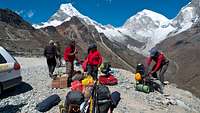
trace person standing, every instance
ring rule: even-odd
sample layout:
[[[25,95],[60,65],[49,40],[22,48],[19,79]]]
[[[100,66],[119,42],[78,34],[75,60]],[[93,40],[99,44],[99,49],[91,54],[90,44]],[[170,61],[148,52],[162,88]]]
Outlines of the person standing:
[[[54,42],[55,41],[51,40],[49,41],[49,45],[45,47],[44,52],[44,56],[46,57],[47,61],[48,68],[49,72],[49,76],[52,78],[53,77],[53,73],[55,69],[56,65],[56,56],[57,56],[56,52],[56,48],[54,44]]]
[[[102,57],[100,53],[97,49],[97,48],[96,44],[92,44],[90,47],[90,50],[88,51],[89,53],[86,59],[87,61],[87,70],[88,74],[92,76],[94,80],[97,80],[98,78],[98,68],[102,63]]]
[[[66,74],[68,74],[67,86],[70,87],[72,81],[72,77],[74,72],[74,63],[73,63],[76,57],[77,52],[78,53],[75,46],[75,41],[71,41],[69,45],[69,47],[66,47],[64,53],[64,59],[66,63]]]

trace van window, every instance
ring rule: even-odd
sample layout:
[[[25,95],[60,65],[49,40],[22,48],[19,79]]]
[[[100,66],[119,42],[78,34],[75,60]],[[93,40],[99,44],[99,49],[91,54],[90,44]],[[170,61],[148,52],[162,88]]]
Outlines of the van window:
[[[0,54],[0,64],[7,63],[7,62],[4,57]]]

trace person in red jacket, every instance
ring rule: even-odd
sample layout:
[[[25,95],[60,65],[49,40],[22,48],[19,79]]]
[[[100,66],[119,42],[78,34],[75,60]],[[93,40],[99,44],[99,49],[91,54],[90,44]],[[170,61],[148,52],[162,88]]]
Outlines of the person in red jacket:
[[[67,79],[68,83],[67,81],[68,85],[67,85],[69,88],[72,81],[72,78],[74,70],[74,63],[73,63],[76,57],[77,51],[75,47],[75,41],[71,41],[69,47],[66,47],[64,53],[64,59],[66,63],[66,74],[68,74],[68,81]]]
[[[148,52],[150,52],[150,56],[148,57],[147,58],[146,64],[147,66],[147,70],[153,60],[155,63],[155,64],[152,69],[148,74],[150,76],[154,76],[152,77],[157,78],[162,82],[160,83],[164,84],[164,75],[167,70],[169,64],[169,60],[167,60],[167,59],[162,52],[159,52],[155,47],[153,48]],[[159,70],[159,74],[157,77],[157,73]]]
[[[91,49],[88,51],[89,53],[86,59],[87,61],[87,70],[88,74],[90,74],[94,79],[95,80],[99,79],[98,78],[98,67],[101,65],[102,61],[102,57],[100,53],[97,49],[97,48],[96,44],[91,45],[89,48]]]

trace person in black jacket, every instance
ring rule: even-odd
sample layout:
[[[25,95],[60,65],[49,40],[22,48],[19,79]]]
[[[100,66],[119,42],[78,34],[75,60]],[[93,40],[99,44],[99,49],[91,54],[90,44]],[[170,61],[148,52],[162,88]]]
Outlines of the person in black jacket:
[[[47,63],[49,71],[49,75],[52,79],[53,76],[53,73],[55,69],[56,65],[56,60],[57,52],[56,48],[54,44],[54,42],[55,41],[51,40],[49,41],[49,45],[45,47],[44,54],[45,58],[46,56],[47,62]]]

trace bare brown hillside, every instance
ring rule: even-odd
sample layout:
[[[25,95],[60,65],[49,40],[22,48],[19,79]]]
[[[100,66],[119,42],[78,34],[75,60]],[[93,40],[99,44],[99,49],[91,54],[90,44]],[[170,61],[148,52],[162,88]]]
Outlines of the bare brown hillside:
[[[128,49],[126,45],[122,45],[116,42],[111,42],[103,33],[99,33],[93,25],[89,25],[80,18],[76,17],[73,17],[68,21],[56,27],[50,26],[44,28],[38,29],[33,28],[31,25],[18,15],[12,11],[8,9],[0,9],[0,46],[4,47],[14,54],[22,56],[42,56],[44,47],[48,44],[49,40],[53,39],[54,40],[60,42],[61,46],[61,50],[63,54],[64,49],[70,41],[70,40],[74,39],[79,50],[79,58],[83,59],[87,55],[87,51],[88,45],[92,43],[96,43],[101,53],[105,59],[112,61],[112,66],[125,69],[132,71],[134,70],[133,68],[143,57],[135,52]],[[131,42],[138,46],[142,45],[138,41],[134,40],[135,41],[127,41],[127,44]]]
[[[164,51],[167,55],[172,61],[171,63],[175,65],[177,70],[176,69],[176,74],[168,76],[168,79],[173,82],[177,84],[178,86],[179,87],[190,91],[197,96],[200,97],[200,82],[199,84],[200,78],[200,27],[197,25],[182,33],[168,38],[158,45],[157,46]]]

